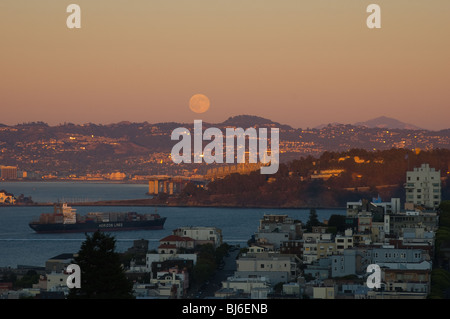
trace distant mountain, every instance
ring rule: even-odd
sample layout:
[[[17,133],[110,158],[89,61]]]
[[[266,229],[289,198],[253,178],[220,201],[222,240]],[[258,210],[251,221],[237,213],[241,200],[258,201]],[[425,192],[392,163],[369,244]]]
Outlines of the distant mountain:
[[[230,117],[222,123],[217,123],[220,125],[228,125],[232,126],[245,128],[257,126],[270,126],[279,128],[285,130],[289,130],[293,129],[291,126],[272,121],[268,119],[257,116],[251,115],[239,115]]]
[[[412,124],[402,122],[396,119],[387,117],[385,116],[381,116],[364,122],[358,122],[353,125],[358,126],[365,126],[371,128],[379,128],[394,129],[417,130],[423,130],[423,129],[419,127]]]
[[[324,128],[328,126],[335,126],[342,125],[342,123],[337,122],[334,122],[326,124],[321,124],[313,128],[315,129],[319,129],[319,130]]]

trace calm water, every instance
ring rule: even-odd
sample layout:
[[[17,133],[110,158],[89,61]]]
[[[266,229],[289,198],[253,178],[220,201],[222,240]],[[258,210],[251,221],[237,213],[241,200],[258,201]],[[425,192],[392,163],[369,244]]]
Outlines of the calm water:
[[[161,216],[168,217],[163,230],[143,231],[125,231],[112,233],[117,241],[117,251],[122,252],[130,248],[136,239],[149,239],[149,249],[156,249],[160,239],[170,234],[175,229],[182,226],[211,226],[221,228],[224,241],[231,244],[240,244],[242,247],[258,228],[260,218],[265,214],[286,214],[293,218],[306,222],[309,216],[309,210],[263,209],[213,208],[195,208],[159,207],[157,211]],[[81,244],[85,239],[85,234],[36,234],[27,224],[32,220],[38,218],[41,213],[52,212],[53,207],[0,207],[0,267],[23,265],[44,266],[47,259],[62,253],[71,253],[78,252]],[[96,200],[144,198],[147,190],[147,185],[125,184],[50,182],[22,183],[1,183],[0,188],[12,193],[17,196],[22,193],[26,196],[32,196],[34,201],[41,202],[54,202],[64,198]],[[74,206],[81,215],[94,211],[122,211],[151,212],[156,210],[152,207],[96,207]],[[327,219],[332,214],[345,214],[344,210],[317,210],[319,220]]]

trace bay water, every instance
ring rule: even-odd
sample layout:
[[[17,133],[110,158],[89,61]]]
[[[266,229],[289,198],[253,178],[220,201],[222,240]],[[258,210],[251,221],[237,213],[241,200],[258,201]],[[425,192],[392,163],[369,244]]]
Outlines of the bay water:
[[[207,226],[216,227],[222,230],[223,241],[232,245],[246,246],[247,242],[257,230],[260,220],[264,214],[285,214],[306,223],[309,217],[309,209],[223,208],[197,207],[155,207],[130,206],[126,207],[116,206],[73,206],[77,212],[84,215],[90,212],[115,212],[132,211],[140,213],[158,213],[167,219],[163,230],[148,230],[120,231],[110,233],[116,240],[116,251],[124,252],[133,245],[133,241],[139,239],[145,239],[149,241],[149,250],[157,249],[160,239],[171,234],[174,229],[184,226]],[[46,260],[63,253],[75,253],[79,251],[81,244],[86,238],[85,233],[51,234],[37,234],[27,225],[30,221],[38,219],[40,214],[53,212],[53,206],[0,206],[0,267],[15,267],[19,265],[36,266],[44,266]],[[148,189],[146,184],[103,183],[97,182],[0,182],[0,188],[18,196],[22,194],[32,197],[33,201],[40,203],[50,203],[67,201],[78,203],[90,201],[118,199],[137,199],[146,198]],[[339,209],[316,209],[317,214],[320,221],[327,219],[333,214],[345,214],[345,210]]]

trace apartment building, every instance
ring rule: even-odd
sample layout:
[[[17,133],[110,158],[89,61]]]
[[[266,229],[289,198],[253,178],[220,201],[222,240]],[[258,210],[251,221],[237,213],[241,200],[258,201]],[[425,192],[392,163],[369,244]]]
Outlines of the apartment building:
[[[264,244],[266,243],[270,243],[274,245],[274,249],[277,250],[281,248],[284,242],[288,241],[293,240],[301,239],[302,235],[302,223],[294,220],[286,215],[265,214],[261,220],[257,231],[255,234],[255,238],[256,242]]]
[[[267,253],[249,254],[243,255],[236,261],[237,265],[237,270],[234,275],[237,278],[258,278],[263,277],[268,278],[273,285],[279,282],[287,282],[295,280],[300,272],[298,268],[300,261],[295,255],[284,255],[277,253]]]
[[[406,182],[405,186],[406,194],[406,205],[409,204],[423,206],[429,208],[437,208],[441,201],[441,186],[440,171],[437,171],[429,166],[429,164],[423,164],[418,168],[416,168],[412,171],[408,171],[406,175]]]

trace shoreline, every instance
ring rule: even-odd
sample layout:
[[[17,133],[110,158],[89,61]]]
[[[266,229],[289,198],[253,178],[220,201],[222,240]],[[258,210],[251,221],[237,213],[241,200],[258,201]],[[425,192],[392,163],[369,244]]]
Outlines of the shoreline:
[[[148,185],[148,181],[146,180],[135,180],[137,181],[129,180],[117,180],[119,181],[113,180],[74,180],[66,179],[68,180],[62,179],[50,179],[48,180],[1,180],[1,182],[6,183],[60,183],[58,182],[65,183],[72,182],[77,183],[81,183],[114,184],[133,184]]]
[[[68,202],[67,204],[72,207],[83,206],[106,206],[129,207],[133,206],[150,207],[175,207],[198,208],[229,208],[252,209],[283,209],[290,210],[301,209],[340,210],[345,210],[347,207],[322,207],[300,206],[282,206],[260,205],[246,205],[244,206],[216,204],[218,205],[205,204],[185,205],[173,203],[168,204],[160,203],[152,203],[150,199],[133,199],[131,200],[111,200],[88,202],[79,203],[73,202],[74,203]],[[32,204],[2,205],[0,207],[50,207],[54,205],[54,203],[34,203]]]

